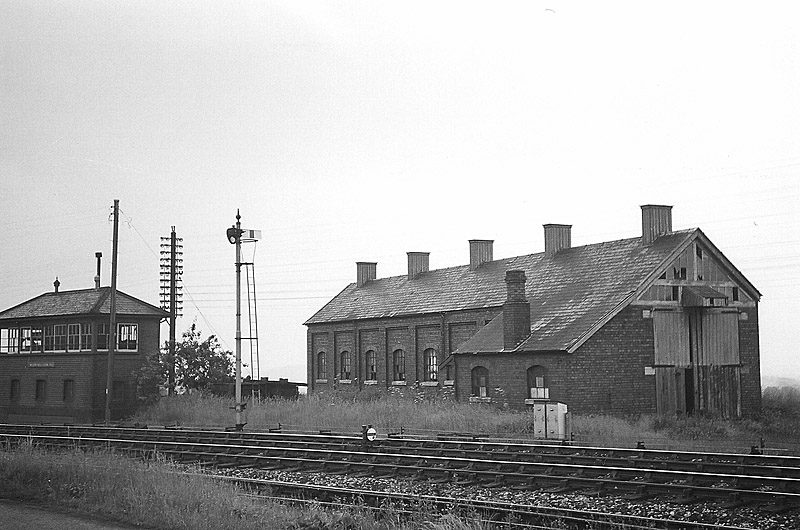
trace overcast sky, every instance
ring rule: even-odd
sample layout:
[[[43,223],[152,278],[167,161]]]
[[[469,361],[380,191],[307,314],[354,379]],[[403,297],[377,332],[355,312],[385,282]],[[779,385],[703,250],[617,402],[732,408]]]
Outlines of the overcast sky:
[[[255,261],[262,376],[305,381],[305,320],[356,277],[355,261],[377,261],[378,277],[405,274],[407,251],[429,251],[431,268],[468,264],[468,239],[495,239],[495,259],[543,251],[542,223],[572,223],[573,246],[640,235],[640,204],[673,204],[673,228],[700,227],[763,294],[760,310],[762,375],[800,377],[800,330],[794,308],[800,295],[800,15],[792,2],[483,2],[139,2],[3,0],[0,11],[0,310],[48,291],[57,275],[63,290],[93,287],[96,251],[104,252],[103,285],[110,283],[113,200],[121,200],[119,290],[159,305],[159,244],[174,225],[184,244],[184,313],[179,332],[195,321],[204,334],[217,334],[226,348],[235,349],[235,254],[224,235],[240,209],[244,228],[262,229],[263,240],[245,248],[245,259]]]

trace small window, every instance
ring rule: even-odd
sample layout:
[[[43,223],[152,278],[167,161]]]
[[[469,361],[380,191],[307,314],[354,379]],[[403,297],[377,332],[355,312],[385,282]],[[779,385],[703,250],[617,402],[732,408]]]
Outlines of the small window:
[[[698,245],[696,248],[696,255],[698,259],[703,259],[703,250]]]
[[[680,295],[680,288],[677,286],[673,286],[672,289],[672,301],[679,301]]]
[[[402,348],[394,351],[392,356],[393,374],[393,381],[406,381],[405,370],[405,354]]]
[[[92,328],[91,323],[83,323],[79,325],[81,326],[80,349],[83,350],[92,350]]]
[[[53,326],[54,328],[54,351],[65,351],[67,343],[67,326],[62,324]]]
[[[737,302],[738,302],[740,298],[739,293],[739,288],[737,287],[733,287],[732,290],[732,301]]]
[[[549,399],[549,389],[546,385],[545,374],[545,368],[542,366],[537,365],[530,367],[527,371],[527,376],[529,391],[529,399]]]
[[[43,331],[41,327],[31,327],[31,352],[41,352],[43,344]]]
[[[46,398],[46,380],[40,379],[36,380],[35,393],[35,399],[38,401],[44,401]]]
[[[55,351],[55,325],[49,325],[44,327],[43,331],[44,339],[44,351]]]
[[[483,398],[488,397],[488,370],[482,366],[478,366],[472,369],[472,396]]]
[[[377,380],[376,354],[374,350],[370,350],[366,352],[366,380],[373,381]]]
[[[341,361],[340,380],[351,380],[351,357],[350,352],[346,351],[341,352]]]
[[[0,353],[19,353],[19,328],[2,328],[0,331]]]
[[[121,351],[136,351],[138,348],[138,324],[121,324],[118,325],[117,349]]]
[[[686,267],[682,267],[680,268],[673,268],[673,279],[686,280],[687,278],[687,271]]]
[[[109,323],[97,323],[97,350],[107,350],[109,342]]]
[[[667,273],[665,270],[659,277],[659,279],[664,279],[664,281],[667,277]]]
[[[21,336],[21,346],[20,350],[23,352],[31,352],[31,327],[24,327],[20,328]]]
[[[74,380],[68,379],[63,380],[63,401],[68,402],[73,401],[74,397]]]
[[[10,386],[10,397],[9,395],[11,401],[18,401],[20,396],[20,381],[17,379],[12,379]]]
[[[425,374],[424,372],[425,381],[432,381],[434,382],[438,380],[438,368],[437,353],[435,349],[429,348],[424,351]]]
[[[319,352],[317,355],[317,379],[327,379],[326,355],[325,352]]]
[[[67,327],[67,349],[70,351],[78,351],[80,348],[81,328],[81,324],[69,324]]]

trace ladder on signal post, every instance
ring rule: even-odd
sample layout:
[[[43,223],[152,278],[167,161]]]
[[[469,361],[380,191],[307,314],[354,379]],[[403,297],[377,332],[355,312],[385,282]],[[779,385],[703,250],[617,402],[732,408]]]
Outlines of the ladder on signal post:
[[[260,386],[257,384],[260,380],[260,369],[258,343],[258,328],[257,315],[256,286],[254,266],[254,262],[244,263],[240,264],[245,266],[248,308],[248,336],[241,339],[248,341],[250,354],[251,390],[251,396],[253,400],[260,399]]]

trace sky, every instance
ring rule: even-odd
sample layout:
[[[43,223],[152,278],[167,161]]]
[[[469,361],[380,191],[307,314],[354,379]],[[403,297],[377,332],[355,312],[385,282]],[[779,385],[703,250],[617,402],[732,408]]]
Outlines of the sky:
[[[57,276],[63,291],[93,287],[95,252],[103,252],[102,285],[110,285],[114,199],[120,204],[118,289],[158,306],[160,244],[174,226],[183,243],[184,310],[177,327],[179,335],[194,322],[204,335],[216,334],[225,349],[235,350],[235,251],[224,235],[240,211],[243,228],[262,230],[262,239],[244,246],[243,259],[254,263],[261,376],[305,382],[306,330],[302,323],[356,278],[356,261],[376,261],[378,278],[406,274],[406,251],[430,252],[431,269],[468,264],[468,239],[493,239],[495,259],[543,251],[543,223],[571,223],[573,246],[641,235],[641,204],[673,205],[673,229],[699,227],[761,292],[760,317],[762,377],[800,377],[800,325],[790,309],[800,294],[800,35],[795,28],[800,9],[789,2],[473,2],[265,1],[253,2],[67,1],[37,2],[4,0],[0,12],[0,310],[52,290]]]

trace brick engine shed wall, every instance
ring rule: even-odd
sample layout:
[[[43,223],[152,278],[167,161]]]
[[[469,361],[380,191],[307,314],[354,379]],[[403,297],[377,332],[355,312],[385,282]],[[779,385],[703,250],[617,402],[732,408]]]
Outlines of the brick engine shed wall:
[[[595,413],[629,414],[655,412],[655,379],[644,375],[645,366],[652,366],[654,355],[653,319],[643,319],[641,309],[627,308],[609,322],[574,353],[557,352],[549,353],[520,353],[461,355],[457,357],[457,397],[459,401],[468,401],[471,393],[471,371],[477,366],[484,366],[489,371],[488,389],[493,401],[517,409],[524,408],[528,392],[527,369],[536,365],[545,367],[545,385],[549,390],[550,400],[567,403],[570,411],[578,414]]]

